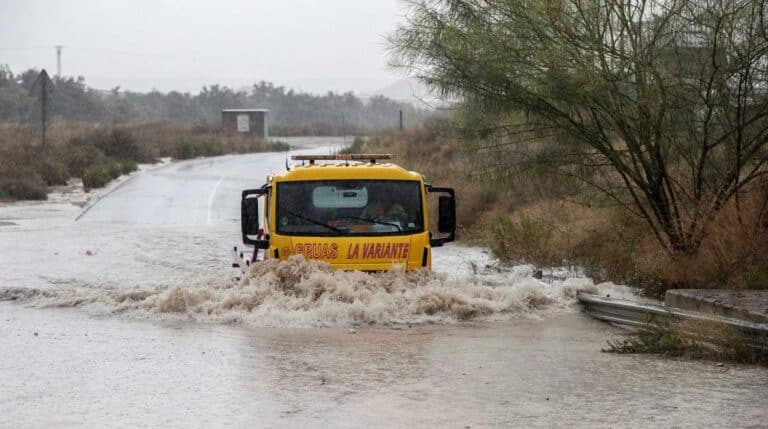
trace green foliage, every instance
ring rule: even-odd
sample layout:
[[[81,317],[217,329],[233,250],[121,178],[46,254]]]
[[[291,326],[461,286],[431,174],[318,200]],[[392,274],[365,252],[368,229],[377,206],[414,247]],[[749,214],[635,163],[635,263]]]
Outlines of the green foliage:
[[[283,141],[267,141],[251,136],[227,135],[214,128],[201,126],[193,127],[181,127],[164,124],[139,124],[130,126],[96,127],[80,124],[68,124],[58,123],[51,133],[49,146],[44,149],[34,144],[36,130],[16,124],[0,129],[0,177],[6,178],[10,192],[3,191],[3,198],[15,199],[17,195],[33,195],[21,189],[32,189],[37,182],[29,177],[31,171],[49,185],[64,185],[70,177],[81,177],[87,188],[100,187],[119,176],[136,170],[140,162],[154,161],[158,157],[170,156],[181,160],[202,156],[215,156],[232,153],[246,153],[268,151],[287,151],[291,147]],[[16,178],[25,178],[18,185]]]
[[[66,184],[69,177],[70,177],[68,168],[60,159],[54,159],[50,155],[46,156],[43,156],[38,167],[39,174],[47,185],[62,185]]]
[[[135,137],[129,130],[115,127],[108,133],[95,134],[99,137],[97,147],[107,156],[112,158],[132,160],[138,162],[149,162],[153,161],[153,157],[149,154],[147,150],[139,146]]]
[[[28,118],[33,101],[28,91],[20,84],[7,66],[0,65],[0,120],[13,121],[17,121],[24,120]]]
[[[754,258],[751,262],[747,263],[742,274],[737,280],[735,286],[744,289],[765,289],[768,285],[768,261],[760,258]]]
[[[128,174],[137,170],[138,170],[138,166],[136,162],[131,160],[121,160],[123,161],[119,161],[120,167],[120,173],[123,174]]]
[[[608,340],[608,347],[604,352],[627,354],[645,353],[696,358],[714,359],[739,363],[768,365],[768,351],[759,344],[761,340],[744,334],[735,328],[715,321],[697,320],[690,320],[676,323],[649,323],[623,338]]]
[[[137,170],[137,164],[131,160],[120,160],[108,159],[87,167],[82,175],[83,184],[86,189],[98,188],[102,187],[114,179],[120,176]]]
[[[45,182],[38,174],[27,172],[13,177],[5,176],[0,176],[0,194],[12,199],[37,200],[43,200],[47,199],[47,187]]]
[[[120,162],[118,161],[108,161],[110,162],[106,163],[106,168],[108,173],[111,178],[115,178],[119,177],[122,173],[122,166]]]
[[[280,152],[289,151],[291,147],[288,143],[281,141],[271,141],[266,144],[265,151],[274,152]]]
[[[93,144],[91,144],[81,138],[71,140],[66,150],[65,157],[68,168],[69,174],[74,177],[82,177],[86,169],[90,166],[104,159],[104,154]]]
[[[229,153],[248,153],[268,151],[286,151],[291,148],[287,143],[279,141],[267,141],[249,136],[223,136],[219,134],[184,134],[177,139],[171,150],[171,155],[176,159],[189,159],[197,157],[217,156]]]
[[[342,149],[337,152],[340,154],[357,154],[362,153],[365,145],[365,140],[361,137],[355,137],[351,145]]]
[[[83,186],[88,190],[94,188],[98,188],[105,185],[114,178],[110,173],[105,164],[101,163],[92,165],[85,169],[82,175]]]
[[[179,159],[189,159],[201,156],[215,156],[223,154],[223,150],[221,142],[217,138],[213,138],[205,136],[190,136],[183,136],[176,146],[172,157]]]
[[[639,330],[635,334],[622,339],[614,339],[608,341],[609,349],[604,351],[619,353],[646,353],[663,354],[671,356],[680,356],[692,349],[695,345],[683,340],[673,325],[667,324],[649,324]]]

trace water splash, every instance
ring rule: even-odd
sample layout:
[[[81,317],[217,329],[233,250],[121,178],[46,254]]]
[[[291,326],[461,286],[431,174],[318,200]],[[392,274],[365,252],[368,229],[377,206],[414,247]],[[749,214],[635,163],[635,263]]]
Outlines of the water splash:
[[[0,289],[0,300],[17,300],[41,306],[81,307],[99,314],[125,313],[132,316],[162,319],[187,319],[223,323],[238,323],[255,326],[322,326],[393,325],[500,320],[523,317],[542,318],[573,308],[576,291],[583,290],[600,293],[619,289],[613,284],[594,285],[590,279],[583,277],[566,278],[546,283],[534,278],[531,269],[518,267],[503,269],[496,267],[474,268],[474,274],[462,278],[425,270],[405,272],[400,266],[383,273],[373,273],[334,271],[328,264],[315,260],[306,260],[300,254],[282,262],[272,260],[253,265],[238,285],[228,281],[207,279],[198,284],[166,286],[136,286],[132,287],[85,285],[44,289],[10,288]]]

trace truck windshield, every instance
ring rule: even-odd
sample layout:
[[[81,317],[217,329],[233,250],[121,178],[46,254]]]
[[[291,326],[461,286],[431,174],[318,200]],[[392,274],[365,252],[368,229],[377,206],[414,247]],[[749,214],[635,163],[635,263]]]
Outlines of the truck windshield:
[[[411,234],[424,231],[420,181],[404,181],[346,180],[344,181],[316,181],[286,182],[277,184],[277,233],[289,235],[388,235]]]

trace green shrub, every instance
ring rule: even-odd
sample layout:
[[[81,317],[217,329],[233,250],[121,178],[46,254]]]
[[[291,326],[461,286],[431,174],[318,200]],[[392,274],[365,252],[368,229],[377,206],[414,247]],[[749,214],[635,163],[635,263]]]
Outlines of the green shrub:
[[[94,146],[86,144],[74,144],[69,146],[65,156],[68,169],[70,174],[74,177],[82,177],[86,169],[104,159],[104,154]]]
[[[122,174],[128,174],[138,169],[137,163],[135,161],[129,160],[123,160],[121,161],[120,162],[120,169]]]
[[[177,159],[189,159],[193,158],[197,156],[196,148],[192,141],[188,139],[178,142],[174,150],[173,157]]]
[[[38,172],[47,185],[62,185],[66,184],[69,177],[70,177],[68,169],[64,162],[47,157],[43,157],[38,167]]]
[[[768,261],[765,260],[759,257],[754,257],[751,261],[746,264],[740,275],[736,276],[735,287],[743,289],[765,289],[768,284]]]
[[[90,129],[68,140],[67,145],[70,146],[91,146],[95,147],[99,146],[104,139],[106,139],[106,132],[101,129]]]
[[[200,154],[204,156],[214,156],[221,155],[223,152],[218,144],[207,140],[203,140],[198,142],[200,149]]]
[[[47,199],[48,189],[44,180],[36,173],[28,173],[24,175],[13,177],[0,177],[0,194],[4,195],[8,198],[23,200],[43,200]]]
[[[113,128],[112,130],[101,143],[100,148],[107,156],[120,159],[128,159],[136,161],[142,161],[147,157],[143,155],[134,136],[128,130],[120,128]]]
[[[768,351],[764,348],[759,346],[759,339],[746,335],[735,327],[713,320],[700,320],[690,319],[684,321],[669,323],[656,323],[650,322],[622,338],[615,338],[607,341],[609,349],[603,349],[604,352],[619,353],[646,353],[659,354],[667,356],[683,356],[691,358],[700,358],[739,363],[768,365]]]
[[[285,142],[281,141],[272,141],[268,142],[265,149],[266,151],[279,152],[287,151],[291,148],[289,144]]]
[[[149,147],[144,147],[138,144],[137,140],[133,133],[130,129],[116,127],[108,131],[103,129],[98,129],[90,131],[80,136],[71,139],[68,143],[70,147],[88,147],[96,149],[108,157],[119,159],[129,159],[138,162],[150,162],[155,159],[150,152]]]
[[[365,140],[361,137],[355,137],[351,145],[342,149],[337,153],[342,154],[357,154],[362,153],[365,146]]]
[[[112,178],[105,164],[96,164],[87,168],[82,175],[83,184],[86,189],[99,188],[107,184]]]
[[[174,149],[173,157],[177,159],[189,159],[201,156],[215,156],[222,155],[224,152],[222,145],[217,136],[185,136],[177,143]]]
[[[137,170],[137,166],[135,162],[130,160],[107,160],[91,166],[85,170],[82,178],[85,189],[99,188],[104,186],[112,180],[124,174]]]
[[[122,173],[122,167],[120,162],[118,161],[110,161],[105,164],[105,169],[106,167],[109,177],[110,175],[110,180],[119,177]]]

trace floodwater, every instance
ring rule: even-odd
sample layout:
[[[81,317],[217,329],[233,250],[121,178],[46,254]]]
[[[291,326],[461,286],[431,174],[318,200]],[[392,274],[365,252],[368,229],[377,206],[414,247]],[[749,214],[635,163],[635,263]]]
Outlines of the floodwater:
[[[577,271],[547,269],[543,280],[534,279],[531,266],[501,267],[484,249],[450,246],[434,251],[434,273],[385,273],[372,277],[356,273],[336,273],[301,259],[255,272],[239,286],[230,281],[230,250],[239,240],[239,192],[260,185],[267,173],[284,167],[285,154],[271,153],[222,157],[151,166],[86,200],[77,189],[54,195],[51,202],[7,204],[0,211],[0,308],[0,427],[134,426],[139,427],[363,427],[762,427],[768,424],[768,371],[756,367],[601,353],[607,339],[622,331],[581,315],[574,301],[575,291],[583,289],[615,295],[631,295],[628,289],[610,284],[595,285]],[[307,149],[326,154],[339,140],[294,140]]]

